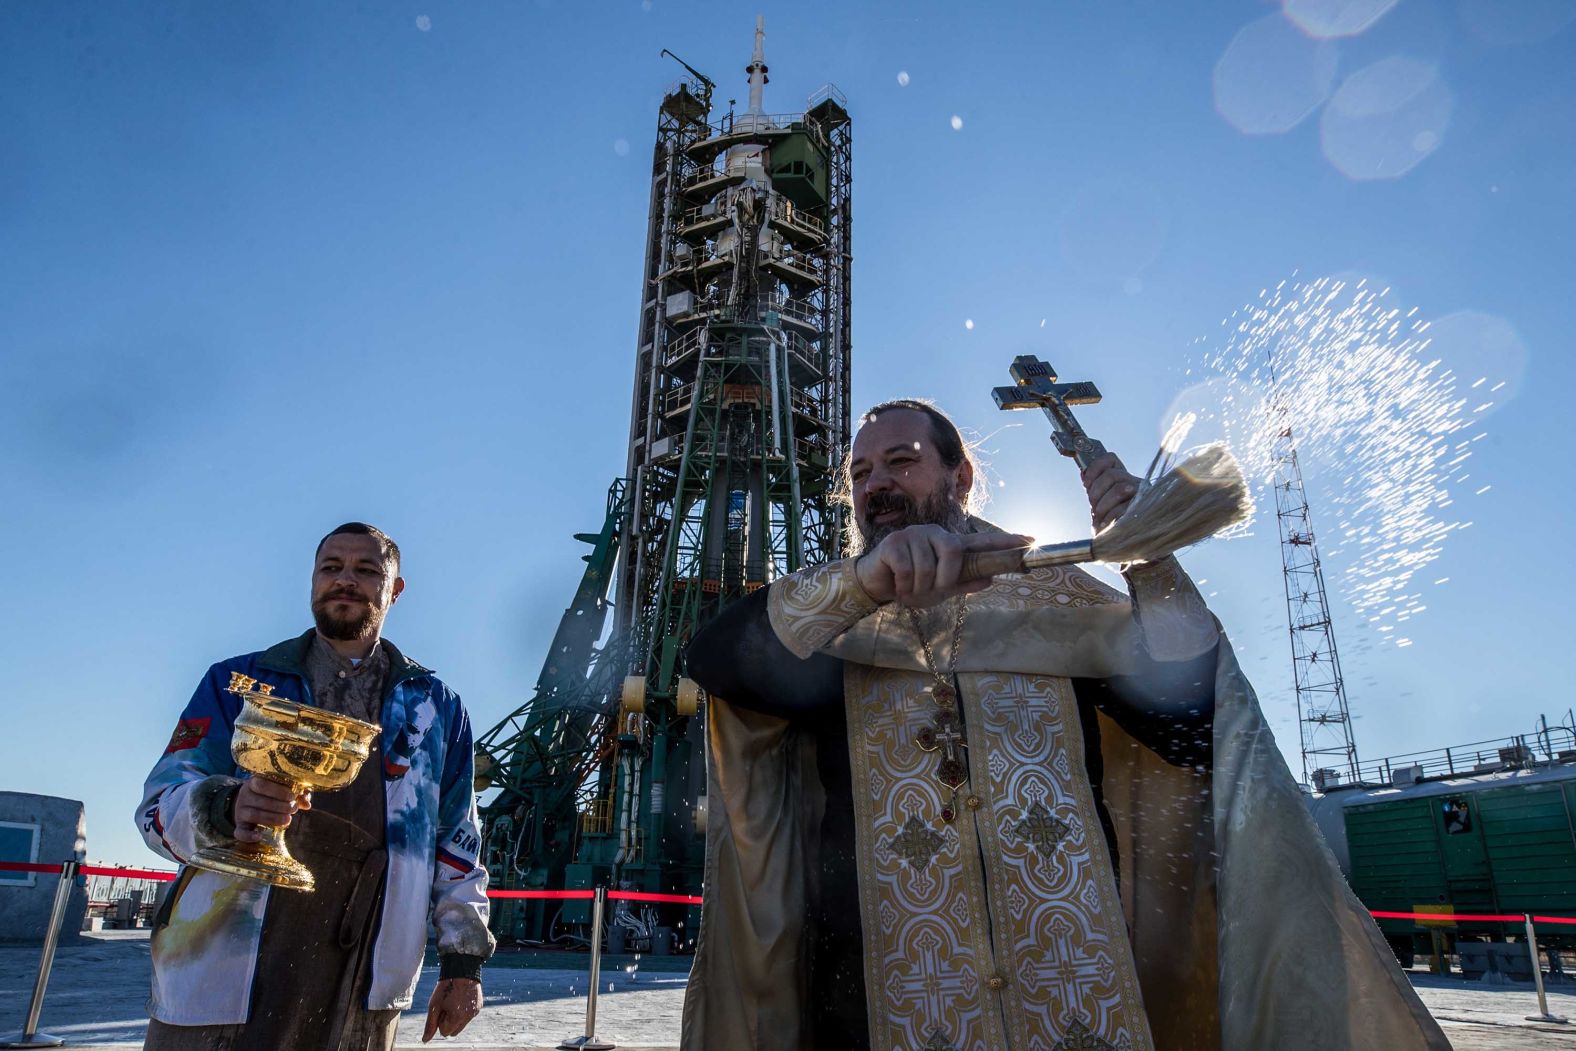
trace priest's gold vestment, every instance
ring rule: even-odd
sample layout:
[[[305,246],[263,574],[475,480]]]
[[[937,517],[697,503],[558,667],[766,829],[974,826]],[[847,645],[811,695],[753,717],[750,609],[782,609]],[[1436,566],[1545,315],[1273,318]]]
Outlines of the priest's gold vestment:
[[[1191,581],[1170,558],[1128,575],[1135,602],[1078,569],[1062,567],[1001,579],[970,598],[958,654],[951,654],[947,607],[928,619],[936,665],[955,670],[967,744],[968,781],[953,798],[935,777],[936,754],[915,745],[936,710],[919,638],[902,610],[873,603],[858,585],[851,559],[806,570],[771,585],[771,629],[797,657],[823,651],[843,659],[871,1047],[880,1051],[1100,1051],[1448,1049],[1314,828],[1247,683]],[[700,942],[685,1002],[684,1049],[808,1048],[805,906],[821,797],[813,749],[787,721],[711,699],[705,897]],[[1121,675],[1139,647],[1159,660],[1197,656],[1219,643],[1210,768],[1172,767],[1102,716],[1103,791],[1114,828],[1120,871],[1114,871],[1094,804],[1070,679]]]

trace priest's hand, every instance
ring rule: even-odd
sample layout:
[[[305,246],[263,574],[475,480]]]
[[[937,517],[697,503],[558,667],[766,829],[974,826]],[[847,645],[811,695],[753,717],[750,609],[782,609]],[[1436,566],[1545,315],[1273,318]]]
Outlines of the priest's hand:
[[[479,1013],[483,1004],[481,981],[469,978],[449,978],[438,981],[431,997],[422,1042],[429,1043],[435,1034],[451,1037],[459,1034]]]
[[[1128,471],[1116,455],[1108,453],[1095,459],[1080,474],[1088,495],[1094,529],[1098,532],[1122,516],[1138,492],[1139,479]]]
[[[1032,541],[1029,537],[997,532],[957,534],[935,525],[913,525],[892,533],[858,559],[854,568],[860,584],[871,599],[879,603],[896,602],[905,606],[920,608],[932,606],[956,595],[982,591],[990,585],[991,577],[960,579],[964,553],[1024,548]]]
[[[233,820],[236,828],[235,839],[241,842],[261,842],[258,826],[263,825],[280,828],[288,827],[295,811],[311,809],[310,792],[295,793],[290,786],[264,777],[251,777],[243,781],[236,792],[233,804]]]

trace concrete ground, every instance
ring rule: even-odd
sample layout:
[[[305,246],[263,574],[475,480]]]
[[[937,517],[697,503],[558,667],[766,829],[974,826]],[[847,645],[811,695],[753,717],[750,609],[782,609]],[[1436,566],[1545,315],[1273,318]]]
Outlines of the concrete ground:
[[[1576,1051],[1576,982],[1555,980],[1546,987],[1549,1014],[1570,1019],[1571,1024],[1559,1025],[1527,1020],[1538,1013],[1538,1003],[1533,983],[1488,984],[1456,978],[1444,978],[1414,970],[1409,976],[1425,1005],[1441,1025],[1456,1051]]]
[[[69,1047],[139,1048],[144,1030],[149,966],[147,932],[126,932],[121,936],[86,938],[60,949],[42,1015],[41,1030],[67,1039]],[[528,1051],[549,1048],[583,1031],[587,977],[579,958],[566,968],[539,954],[533,958],[500,959],[486,972],[484,1013],[460,1037],[433,1043],[476,1051]],[[1492,985],[1413,972],[1413,984],[1458,1051],[1576,1051],[1576,1025],[1556,1026],[1526,1021],[1538,1006],[1531,984]],[[604,969],[598,1006],[597,1037],[622,1047],[653,1051],[676,1047],[686,975],[675,958],[619,958]],[[19,1030],[36,973],[38,954],[35,948],[0,947],[0,1035]],[[1549,986],[1550,1011],[1576,1020],[1576,981]],[[419,1048],[424,1010],[408,1012],[401,1024],[399,1048]],[[436,978],[435,967],[425,968],[415,1001],[423,1007]]]

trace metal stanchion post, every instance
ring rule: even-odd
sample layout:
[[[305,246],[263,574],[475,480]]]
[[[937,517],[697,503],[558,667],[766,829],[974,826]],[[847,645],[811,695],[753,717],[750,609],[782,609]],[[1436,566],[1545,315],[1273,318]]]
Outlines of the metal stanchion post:
[[[65,1042],[63,1038],[36,1031],[59,937],[60,930],[79,865],[74,859],[62,863],[40,959],[39,969],[22,1032],[0,1037],[0,1048],[45,1048],[62,1046]]]
[[[1539,954],[1532,918],[1530,914],[1524,914],[1528,946],[1538,999],[1540,1014],[1535,1016],[1526,1016],[1526,1020],[1557,1024],[1564,1024],[1568,1021],[1565,1017],[1551,1015],[1548,1010]]]
[[[590,963],[590,975],[584,1035],[564,1040],[558,1047],[562,1051],[615,1051],[616,1045],[597,1040],[595,1036],[596,1005],[600,976],[600,964],[602,929],[606,888],[598,887],[594,894]]]

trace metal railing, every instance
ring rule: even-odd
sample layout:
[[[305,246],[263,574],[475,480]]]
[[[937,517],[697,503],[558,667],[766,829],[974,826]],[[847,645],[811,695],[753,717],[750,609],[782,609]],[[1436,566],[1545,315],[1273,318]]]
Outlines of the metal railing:
[[[770,313],[800,321],[815,327],[820,327],[820,312],[809,301],[769,294],[759,296],[736,307],[720,307],[717,313],[726,318],[740,318],[748,320],[762,320]]]
[[[787,340],[790,353],[797,358],[802,366],[818,375],[822,374],[821,356],[814,341],[796,332],[787,332],[783,334]]]
[[[797,458],[802,462],[818,462],[824,466],[830,463],[828,447],[821,441],[813,438],[795,437],[793,444]]]
[[[663,397],[663,409],[664,415],[673,415],[687,411],[694,400],[696,392],[696,383],[692,382],[667,393]]]
[[[588,807],[579,813],[581,834],[602,835],[612,833],[613,803],[612,798],[604,797],[593,800]]]
[[[707,342],[707,334],[704,328],[696,328],[670,341],[664,347],[663,362],[665,366],[670,366],[680,359],[703,348]]]
[[[822,273],[822,257],[816,254],[785,249],[778,255],[768,257],[762,261],[767,263],[774,262],[793,267],[819,280],[823,280]]]
[[[733,250],[718,252],[703,248],[680,256],[676,254],[670,261],[669,268],[663,276],[678,276],[689,271],[699,271],[716,266],[732,266],[735,261]],[[825,282],[823,257],[813,252],[803,252],[786,247],[775,255],[763,254],[760,261],[763,266],[775,263],[794,268],[818,284]]]
[[[159,905],[161,892],[167,885],[167,881],[151,878],[98,875],[88,875],[86,879],[87,901],[84,923],[90,925],[96,920],[107,927],[124,929],[150,926]]]
[[[793,204],[785,198],[777,197],[771,210],[771,218],[776,221],[797,226],[811,230],[821,236],[825,236],[825,224],[817,217],[801,209],[795,208]]]
[[[146,900],[151,901],[165,881],[159,879],[117,876],[90,875],[85,878],[89,908],[117,901],[140,892]],[[97,865],[102,863],[92,862]]]
[[[664,272],[664,276],[682,276],[684,272],[699,270],[710,265],[732,265],[733,260],[729,254],[718,254],[705,248],[701,248],[681,255],[676,252],[669,262],[669,269]]]
[[[802,390],[796,388],[791,390],[790,399],[791,406],[794,411],[810,417],[815,420],[826,423],[826,415],[823,411],[821,405]]]
[[[700,97],[706,94],[706,89],[700,82],[692,77],[680,76],[668,84],[664,91],[664,98],[677,94],[681,88],[693,96]]]
[[[774,196],[769,214],[772,221],[779,224],[796,226],[822,237],[826,235],[826,225],[820,218],[805,210],[797,208],[786,198]],[[691,207],[680,212],[675,223],[676,227],[681,230],[704,223],[715,222],[726,222],[729,218],[726,209],[717,207],[714,202]],[[687,179],[686,186],[720,177],[721,173],[713,169],[704,169]]]
[[[713,166],[706,166],[701,168],[683,182],[684,189],[692,189],[704,183],[731,178],[743,179],[743,176],[730,173],[724,168],[717,168]]]
[[[714,298],[695,299],[684,314],[669,315],[670,322],[681,316],[691,321],[698,315],[711,315],[721,320],[757,322],[766,320],[768,314],[775,314],[780,318],[788,318],[818,330],[822,327],[822,313],[812,301],[772,294],[764,294],[738,304],[725,304]]]
[[[1393,755],[1359,765],[1359,782],[1391,785],[1397,774],[1413,769],[1420,780],[1498,770],[1524,769],[1560,762],[1576,762],[1576,730],[1565,726],[1552,726],[1538,732],[1436,749]]]
[[[809,97],[807,109],[813,109],[822,102],[829,99],[846,109],[847,105],[847,99],[843,92],[833,84],[829,82],[820,87]]]
[[[712,204],[705,204],[686,209],[680,213],[676,222],[676,227],[681,230],[701,223],[714,221],[725,222],[730,218],[725,209],[719,208]]]
[[[662,358],[663,364],[669,367],[682,359],[705,349],[710,337],[704,328],[696,328],[686,332],[664,345]],[[781,334],[781,338],[786,340],[789,351],[803,367],[817,373],[822,371],[815,340],[797,332],[789,331]]]
[[[711,125],[715,137],[732,136],[742,117],[750,116],[752,120],[769,122],[775,129],[786,130],[792,124],[804,122],[805,118],[803,111],[760,115],[751,115],[744,113],[730,113]],[[746,130],[741,130],[740,134],[753,133],[756,129],[752,127]]]

